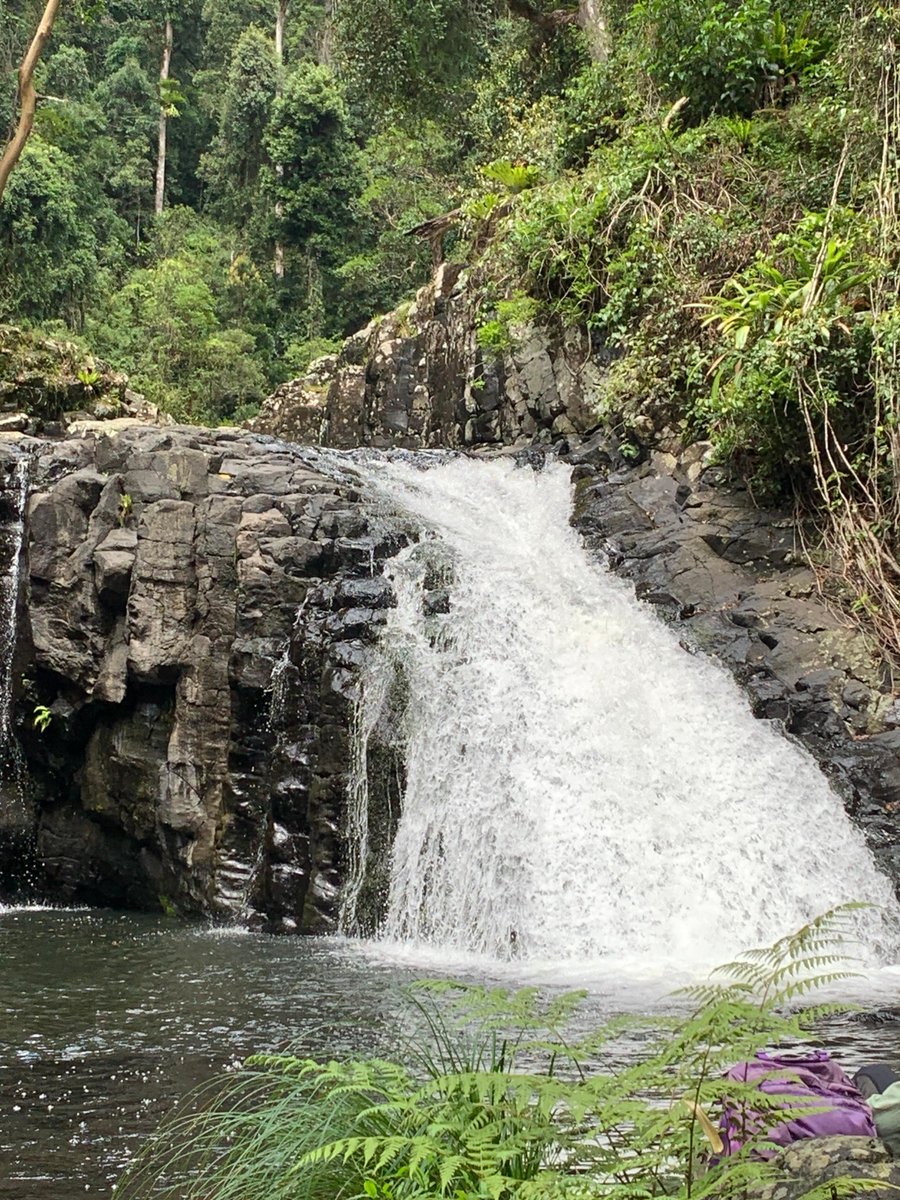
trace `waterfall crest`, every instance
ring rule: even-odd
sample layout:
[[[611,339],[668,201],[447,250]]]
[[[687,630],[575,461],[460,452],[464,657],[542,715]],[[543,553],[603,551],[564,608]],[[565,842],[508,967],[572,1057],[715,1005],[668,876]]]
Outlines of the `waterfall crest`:
[[[592,561],[569,523],[571,496],[568,468],[553,462],[537,473],[506,460],[476,461],[460,458],[424,471],[407,462],[368,459],[363,468],[370,486],[421,523],[423,534],[385,566],[398,601],[362,676],[348,830],[351,866],[341,923],[349,934],[366,928],[358,906],[371,862],[366,761],[374,743],[398,748],[406,767],[401,810],[386,872],[389,880],[379,916],[381,938],[447,951],[538,960],[644,959],[682,965],[719,962],[749,946],[768,943],[836,903],[854,898],[882,906],[865,917],[865,936],[875,962],[895,953],[896,901],[859,833],[813,760],[768,723],[754,719],[732,678],[715,662],[686,653],[671,630],[634,597],[629,586]]]

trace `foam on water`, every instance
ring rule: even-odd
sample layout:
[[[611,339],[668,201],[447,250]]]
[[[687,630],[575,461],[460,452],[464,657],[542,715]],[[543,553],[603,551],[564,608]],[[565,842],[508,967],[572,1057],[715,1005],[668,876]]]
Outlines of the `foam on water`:
[[[386,564],[397,600],[364,675],[356,727],[354,787],[349,824],[352,869],[341,919],[346,933],[359,931],[364,878],[370,869],[366,753],[373,740],[398,746],[407,767],[402,812],[393,845],[381,938],[385,955],[418,950],[425,958],[515,960],[520,971],[609,974],[610,966],[689,972],[774,940],[840,901],[865,899],[879,908],[860,919],[864,958],[873,965],[897,958],[897,908],[889,881],[878,872],[862,837],[810,755],[752,714],[732,678],[714,662],[685,652],[673,631],[635,598],[629,586],[592,561],[569,523],[571,492],[567,467],[550,463],[539,474],[506,460],[481,462],[459,458],[424,471],[406,462],[368,459],[362,466],[370,488],[421,522],[424,536]],[[450,611],[435,613],[425,594],[446,584]]]

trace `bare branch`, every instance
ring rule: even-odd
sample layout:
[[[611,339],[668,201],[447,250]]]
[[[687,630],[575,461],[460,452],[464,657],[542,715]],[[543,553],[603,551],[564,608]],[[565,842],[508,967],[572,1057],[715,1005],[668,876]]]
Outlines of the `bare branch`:
[[[37,94],[34,87],[33,76],[41,54],[51,34],[60,0],[47,0],[37,31],[20,66],[18,80],[19,118],[15,131],[6,146],[0,161],[0,202],[10,175],[17,163],[32,131],[37,104]]]

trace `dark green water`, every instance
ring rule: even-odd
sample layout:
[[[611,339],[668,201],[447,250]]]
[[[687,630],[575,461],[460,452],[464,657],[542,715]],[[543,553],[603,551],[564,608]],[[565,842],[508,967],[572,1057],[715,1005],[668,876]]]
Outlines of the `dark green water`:
[[[85,1194],[108,1195],[112,1181],[138,1140],[176,1098],[212,1072],[252,1050],[295,1044],[316,1054],[369,1050],[393,1035],[401,1010],[399,987],[411,976],[396,969],[360,961],[326,940],[280,939],[191,929],[152,918],[94,912],[0,911],[0,1196],[5,1200],[72,1200]]]
[[[325,939],[285,939],[191,928],[155,918],[90,911],[43,910],[0,910],[0,1200],[70,1200],[87,1195],[107,1196],[124,1162],[173,1101],[205,1077],[251,1051],[293,1045],[320,1056],[391,1048],[409,1017],[401,997],[401,987],[419,975],[441,973],[382,962],[351,944]],[[869,1025],[844,1020],[830,1027],[823,1040],[847,1066],[900,1056],[900,1026],[891,1022]],[[584,1018],[599,1021],[615,1010],[658,1006],[659,987],[625,989],[595,987]],[[617,1050],[623,1059],[640,1052],[637,1044]]]

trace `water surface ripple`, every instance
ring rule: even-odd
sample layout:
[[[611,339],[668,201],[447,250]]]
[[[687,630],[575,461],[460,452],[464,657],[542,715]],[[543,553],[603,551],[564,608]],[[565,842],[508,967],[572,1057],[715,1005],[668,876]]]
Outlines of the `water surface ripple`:
[[[316,1056],[391,1050],[411,1027],[401,988],[415,977],[447,975],[449,964],[410,964],[377,952],[377,948],[334,939],[281,939],[232,931],[201,930],[158,918],[93,911],[0,908],[0,1200],[73,1200],[86,1194],[107,1196],[124,1162],[175,1100],[209,1075],[249,1052],[291,1045]],[[665,978],[575,980],[547,972],[541,982],[556,989],[587,981],[590,991],[580,1023],[587,1026],[620,1011],[657,1011],[670,1006]],[[869,1059],[900,1057],[900,1025],[891,1020],[870,1026],[842,1019],[825,1032],[825,1042],[851,1067]],[[882,1005],[900,990],[896,976],[862,984],[863,1002]],[[609,1066],[640,1054],[646,1035],[617,1043]],[[459,963],[452,975],[483,979],[485,968]],[[513,986],[518,982],[510,965],[490,978]]]

